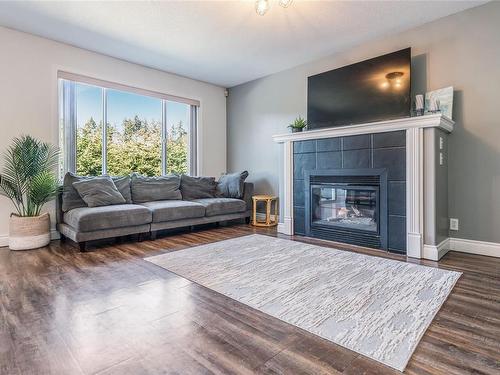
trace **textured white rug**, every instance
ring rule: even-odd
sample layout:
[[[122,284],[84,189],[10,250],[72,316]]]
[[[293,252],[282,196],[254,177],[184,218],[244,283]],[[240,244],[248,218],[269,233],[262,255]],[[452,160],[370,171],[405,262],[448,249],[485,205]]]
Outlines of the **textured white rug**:
[[[147,258],[151,262],[193,281],[282,320],[397,369],[403,371],[420,339],[459,278],[460,273],[349,252],[260,235],[250,235]]]

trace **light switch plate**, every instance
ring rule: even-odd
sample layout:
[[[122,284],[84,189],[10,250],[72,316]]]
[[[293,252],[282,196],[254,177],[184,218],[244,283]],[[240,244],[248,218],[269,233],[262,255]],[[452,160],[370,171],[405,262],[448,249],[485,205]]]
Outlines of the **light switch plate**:
[[[450,218],[450,230],[458,231],[459,229],[459,219],[455,218]]]

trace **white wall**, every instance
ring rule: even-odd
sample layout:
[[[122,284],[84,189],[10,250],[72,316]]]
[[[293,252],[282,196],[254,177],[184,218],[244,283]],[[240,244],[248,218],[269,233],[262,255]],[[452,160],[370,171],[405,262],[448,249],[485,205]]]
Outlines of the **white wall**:
[[[199,174],[217,176],[226,171],[226,101],[223,88],[202,82],[159,71],[28,34],[0,27],[0,46],[1,50],[0,67],[0,152],[4,152],[14,137],[24,134],[28,134],[45,141],[58,144],[58,114],[57,71],[61,70],[160,92],[200,100],[198,129],[199,151]],[[0,196],[0,246],[7,244],[9,215],[13,208],[6,198]],[[53,203],[47,205],[46,210],[52,213]]]

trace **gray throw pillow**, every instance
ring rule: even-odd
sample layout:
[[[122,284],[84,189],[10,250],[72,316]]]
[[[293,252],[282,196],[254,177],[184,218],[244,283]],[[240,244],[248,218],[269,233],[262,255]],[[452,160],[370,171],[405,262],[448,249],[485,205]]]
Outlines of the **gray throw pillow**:
[[[182,194],[182,198],[185,200],[197,199],[202,198],[212,198],[216,196],[216,192],[217,184],[214,177],[193,177],[185,175],[181,175],[181,184],[180,189]]]
[[[230,198],[234,198],[241,199],[244,194],[244,181],[249,175],[247,171],[242,172],[225,174],[220,177],[217,186],[217,191],[218,195],[223,197]]]
[[[74,181],[73,186],[81,197],[88,207],[93,207],[106,206],[126,203],[126,201],[115,185],[112,179],[107,176],[103,176],[75,182]]]
[[[155,177],[150,177],[144,176],[134,173],[131,178],[131,189],[132,199],[134,203],[140,203],[163,200],[181,200],[182,198],[180,187],[181,177],[176,175],[171,175]]]
[[[70,172],[67,172],[64,177],[62,191],[62,211],[67,212],[75,208],[83,207],[87,207],[87,204],[86,204],[73,186],[73,182],[84,181],[92,177],[86,177],[78,176]]]
[[[112,177],[111,177],[116,187],[121,194],[125,200],[127,204],[131,204],[132,202],[131,192],[130,185],[130,176],[114,176]]]

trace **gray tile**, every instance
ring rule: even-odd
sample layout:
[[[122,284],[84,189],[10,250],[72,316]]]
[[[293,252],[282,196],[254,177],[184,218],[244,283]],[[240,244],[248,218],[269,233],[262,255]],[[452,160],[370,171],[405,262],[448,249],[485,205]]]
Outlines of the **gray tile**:
[[[316,154],[317,156],[317,169],[336,169],[341,168],[342,162],[342,153],[339,151],[335,152],[320,152]]]
[[[304,235],[305,233],[305,209],[301,207],[294,207],[294,230],[295,234],[300,234]]]
[[[348,169],[370,168],[371,164],[371,154],[370,149],[361,149],[359,150],[348,150],[343,152],[343,168]]]
[[[294,180],[294,185],[293,189],[294,193],[294,206],[298,206],[303,207],[305,206],[305,189],[306,189],[304,180]]]
[[[388,246],[390,250],[398,252],[406,252],[406,218],[399,216],[393,216],[389,215],[388,224]]]
[[[406,131],[394,131],[396,132],[379,133],[373,135],[373,148],[399,147],[404,147],[406,144]]]
[[[326,138],[328,139],[323,139],[317,140],[316,146],[317,148],[317,152],[338,151],[342,150],[341,149],[341,138]]]
[[[293,143],[294,147],[294,153],[307,153],[316,152],[316,140],[310,140],[306,141],[298,141]]]
[[[365,135],[360,135],[343,137],[343,150],[350,150],[361,149],[370,148],[371,146],[371,137],[370,133]]]
[[[390,215],[399,215],[406,216],[406,184],[403,182],[388,182],[388,210]]]
[[[312,170],[316,168],[316,153],[305,153],[303,154],[294,154],[294,179],[304,179],[304,171],[308,170]]]
[[[405,148],[390,148],[386,149],[373,149],[373,168],[386,168],[388,172],[388,180],[405,181],[406,179],[406,153]]]

